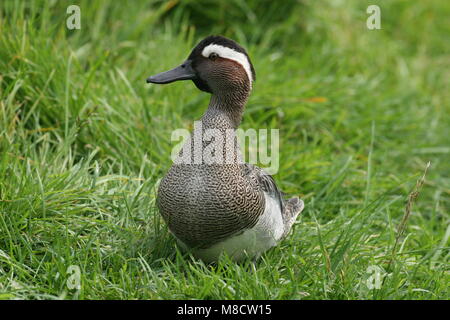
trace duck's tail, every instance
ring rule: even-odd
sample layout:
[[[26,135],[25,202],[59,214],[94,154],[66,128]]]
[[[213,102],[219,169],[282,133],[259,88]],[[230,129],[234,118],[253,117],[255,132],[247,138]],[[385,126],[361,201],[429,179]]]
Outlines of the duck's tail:
[[[283,239],[288,234],[301,211],[304,209],[304,202],[296,196],[285,201],[284,208],[283,216],[284,226],[284,232],[282,236]]]

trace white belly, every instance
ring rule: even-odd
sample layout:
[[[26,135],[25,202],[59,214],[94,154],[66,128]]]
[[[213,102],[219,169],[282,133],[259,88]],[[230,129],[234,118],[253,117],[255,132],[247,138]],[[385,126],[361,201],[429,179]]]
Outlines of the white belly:
[[[217,261],[222,253],[226,253],[232,260],[237,261],[247,258],[253,258],[258,256],[275,245],[282,236],[284,229],[284,225],[279,204],[275,199],[265,195],[265,211],[253,228],[245,230],[244,232],[216,244],[209,248],[192,250],[193,255],[207,262]]]

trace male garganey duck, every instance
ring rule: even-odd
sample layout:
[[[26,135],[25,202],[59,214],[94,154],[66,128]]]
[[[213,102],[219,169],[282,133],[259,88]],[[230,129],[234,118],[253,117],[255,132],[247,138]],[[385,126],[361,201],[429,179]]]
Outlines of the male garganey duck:
[[[157,196],[157,203],[159,210],[169,229],[184,248],[188,249],[197,257],[207,262],[217,261],[222,253],[226,253],[231,259],[238,261],[244,258],[257,258],[262,253],[276,245],[278,241],[287,235],[298,215],[304,208],[304,202],[296,197],[285,200],[272,177],[254,165],[243,163],[236,140],[235,132],[241,121],[244,109],[255,79],[255,71],[246,51],[234,41],[221,36],[209,36],[203,40],[194,48],[186,61],[174,69],[149,77],[147,83],[165,84],[180,80],[192,80],[199,89],[212,94],[208,108],[201,119],[201,135],[209,129],[213,129],[223,135],[223,141],[226,141],[226,132],[232,132],[233,143],[223,142],[223,159],[233,159],[225,162],[215,163],[194,160],[199,151],[194,145],[196,133],[186,142],[179,155],[181,159],[184,151],[192,151],[189,163],[175,161],[167,174],[161,181]],[[200,144],[205,151],[209,141],[203,140]]]

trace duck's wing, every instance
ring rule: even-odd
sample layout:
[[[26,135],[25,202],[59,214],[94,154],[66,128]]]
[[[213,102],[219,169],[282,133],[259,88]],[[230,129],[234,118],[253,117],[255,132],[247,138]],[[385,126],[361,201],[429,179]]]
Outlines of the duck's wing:
[[[292,225],[295,221],[299,213],[303,210],[304,206],[304,202],[297,197],[294,197],[286,200],[282,197],[285,195],[278,187],[273,177],[266,172],[262,169],[254,165],[248,164],[244,164],[244,173],[249,177],[251,177],[257,181],[258,188],[266,195],[275,200],[279,206],[280,210],[285,226],[285,231],[283,235],[284,236],[288,233]]]
[[[276,200],[280,207],[281,212],[284,212],[285,202],[283,198],[283,193],[278,187],[273,177],[266,172],[262,169],[254,165],[245,163],[243,166],[243,171],[246,176],[255,181],[256,181],[258,189],[262,191],[267,195],[272,198]]]

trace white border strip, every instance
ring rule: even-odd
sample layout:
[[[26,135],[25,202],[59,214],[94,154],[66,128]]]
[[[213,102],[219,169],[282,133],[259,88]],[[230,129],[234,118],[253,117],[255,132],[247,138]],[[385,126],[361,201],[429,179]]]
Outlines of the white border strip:
[[[207,59],[212,52],[216,53],[220,57],[230,59],[238,63],[243,67],[247,74],[251,84],[252,84],[253,80],[250,64],[246,55],[242,53],[238,52],[231,48],[215,44],[210,44],[203,49],[202,54]]]

